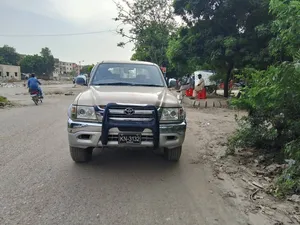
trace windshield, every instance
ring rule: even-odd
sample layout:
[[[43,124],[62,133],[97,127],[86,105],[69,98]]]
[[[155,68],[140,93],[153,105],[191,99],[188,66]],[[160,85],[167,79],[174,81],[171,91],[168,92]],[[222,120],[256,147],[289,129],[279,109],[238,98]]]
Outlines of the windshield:
[[[162,87],[166,86],[161,71],[154,65],[139,64],[117,63],[103,63],[98,66],[95,72],[91,81],[90,85],[108,85],[141,86],[149,86]]]

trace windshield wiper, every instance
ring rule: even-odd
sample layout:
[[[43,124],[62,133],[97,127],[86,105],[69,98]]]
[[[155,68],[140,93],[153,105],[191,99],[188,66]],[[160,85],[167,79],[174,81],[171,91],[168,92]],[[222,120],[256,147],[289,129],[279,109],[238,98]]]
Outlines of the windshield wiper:
[[[139,86],[152,87],[163,87],[165,86],[154,84],[134,84],[134,86]]]
[[[165,87],[161,85],[151,84],[137,84],[133,83],[121,82],[115,82],[113,83],[94,83],[90,85],[101,86],[112,86],[116,85],[123,86],[138,86],[153,87]]]

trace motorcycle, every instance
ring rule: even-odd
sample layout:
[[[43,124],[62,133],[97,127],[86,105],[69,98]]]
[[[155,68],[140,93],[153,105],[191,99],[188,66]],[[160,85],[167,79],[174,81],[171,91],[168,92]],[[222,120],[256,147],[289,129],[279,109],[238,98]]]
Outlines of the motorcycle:
[[[35,91],[31,91],[30,94],[31,97],[34,103],[37,105],[40,103],[38,102],[42,103],[42,96],[40,95],[38,90],[33,90]]]

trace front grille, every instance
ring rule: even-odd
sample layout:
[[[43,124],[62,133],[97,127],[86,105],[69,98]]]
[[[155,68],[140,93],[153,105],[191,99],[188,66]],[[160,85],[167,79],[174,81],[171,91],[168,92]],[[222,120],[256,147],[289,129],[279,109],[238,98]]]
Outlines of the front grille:
[[[129,121],[152,121],[154,118],[154,111],[152,110],[142,110],[137,108],[131,107],[122,108],[114,109],[109,109],[109,112],[108,117],[110,120]]]
[[[149,142],[153,143],[153,147],[156,148],[159,146],[159,122],[158,109],[154,106],[149,105],[133,104],[125,105],[127,104],[113,103],[108,103],[103,111],[98,107],[97,109],[100,114],[102,111],[103,119],[102,132],[101,141],[103,145],[107,145],[109,141],[118,142],[118,132],[133,133],[138,133],[142,135],[142,142]],[[117,132],[109,132],[113,128],[117,128],[120,130]],[[150,134],[149,130],[153,131]],[[144,130],[147,129],[147,132]]]

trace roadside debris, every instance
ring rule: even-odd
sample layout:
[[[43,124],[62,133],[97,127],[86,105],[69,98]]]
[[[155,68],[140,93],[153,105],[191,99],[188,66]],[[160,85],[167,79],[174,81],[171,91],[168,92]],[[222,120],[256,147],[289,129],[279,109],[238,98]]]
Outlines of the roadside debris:
[[[259,191],[261,189],[256,189],[255,191],[251,193],[249,197],[250,197],[250,201],[251,199],[252,201],[257,199],[255,197],[256,195]]]
[[[225,180],[224,175],[221,174],[217,174],[217,178],[220,180]]]
[[[252,182],[253,185],[261,189],[264,189],[262,185],[256,182]]]
[[[224,192],[223,197],[237,198],[235,197],[237,197],[236,193],[232,192],[234,191],[229,191],[225,193]]]
[[[296,194],[292,195],[289,199],[288,197],[288,200],[295,203],[300,203],[300,195],[297,195]]]
[[[54,91],[44,92],[45,95],[60,95],[65,94],[61,91],[58,90]]]
[[[229,174],[234,174],[238,173],[239,170],[238,167],[226,167],[225,170],[226,173]]]
[[[266,174],[269,175],[274,175],[279,172],[282,168],[282,166],[277,164],[272,164],[266,167]]]
[[[0,87],[5,88],[11,88],[22,87],[23,85],[23,83],[0,83]]]
[[[73,95],[75,94],[71,91],[68,92],[64,94],[67,96]]]

